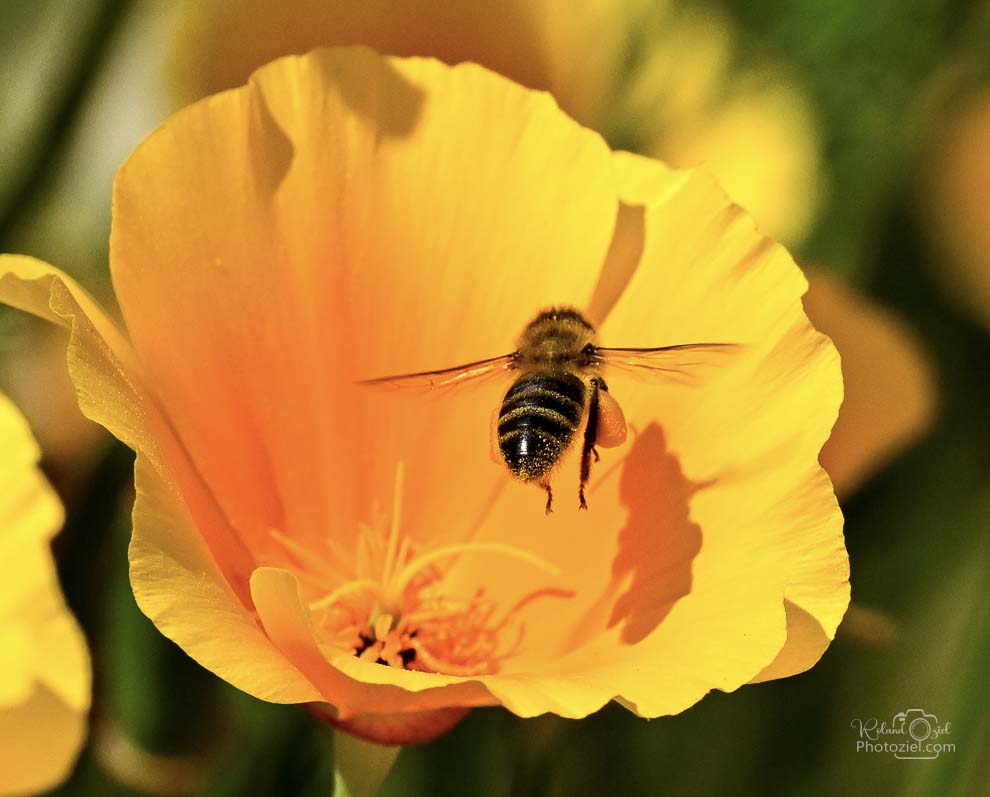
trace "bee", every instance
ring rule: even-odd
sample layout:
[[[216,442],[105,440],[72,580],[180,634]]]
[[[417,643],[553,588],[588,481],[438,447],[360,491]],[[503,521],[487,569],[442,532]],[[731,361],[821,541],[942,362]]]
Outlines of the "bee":
[[[515,479],[537,485],[546,492],[546,514],[552,513],[553,494],[549,478],[574,443],[583,424],[578,495],[580,509],[587,509],[585,489],[590,477],[592,459],[599,461],[598,449],[621,445],[626,437],[626,422],[620,406],[610,393],[602,375],[605,365],[670,380],[692,381],[691,368],[717,362],[719,356],[738,347],[734,344],[710,343],[672,345],[652,348],[605,348],[598,345],[595,327],[574,307],[551,307],[539,313],[524,329],[512,353],[445,369],[384,377],[358,382],[362,385],[392,387],[416,387],[427,390],[456,387],[490,375],[507,372],[516,375],[491,419],[492,458],[504,464]]]

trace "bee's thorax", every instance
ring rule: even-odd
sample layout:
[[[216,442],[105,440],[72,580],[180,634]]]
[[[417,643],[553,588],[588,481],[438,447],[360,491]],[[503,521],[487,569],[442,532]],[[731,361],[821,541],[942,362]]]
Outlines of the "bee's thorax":
[[[579,371],[590,367],[592,360],[589,348],[595,346],[595,331],[591,324],[577,311],[572,308],[551,308],[541,313],[525,328],[518,342],[516,364],[520,369],[547,368]]]

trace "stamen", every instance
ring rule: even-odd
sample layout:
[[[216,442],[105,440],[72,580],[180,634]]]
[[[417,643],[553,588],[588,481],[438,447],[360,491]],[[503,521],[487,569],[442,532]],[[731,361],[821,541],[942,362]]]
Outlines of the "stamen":
[[[573,598],[576,593],[572,590],[557,588],[543,588],[545,589],[536,590],[526,595],[517,602],[493,628],[494,632],[501,630],[512,617],[535,600],[546,597],[554,597],[566,599]]]
[[[411,545],[411,538],[407,536],[402,539],[395,562],[394,567],[402,566],[408,558]]]
[[[297,559],[299,563],[305,567],[323,574],[327,577],[338,577],[339,574],[329,560],[323,558],[315,554],[308,548],[274,528],[269,528],[269,536],[288,553]]]
[[[417,573],[435,562],[448,557],[464,553],[477,552],[497,553],[517,558],[553,576],[560,576],[561,570],[550,562],[532,553],[516,547],[499,543],[478,541],[448,546],[432,551],[415,559],[402,570],[392,586],[388,590],[387,597],[400,598],[407,585]]]
[[[390,532],[385,562],[382,574],[382,583],[387,584],[391,581],[399,540],[399,532],[401,517],[404,475],[404,464],[401,460],[397,465],[393,496],[393,507]]]
[[[370,579],[361,579],[345,583],[322,598],[308,604],[309,608],[314,611],[326,608],[340,601],[343,596],[364,590],[369,590],[377,594],[380,594],[380,584]]]
[[[385,640],[392,628],[393,620],[393,616],[390,614],[382,614],[375,620],[374,627],[374,633],[377,640]]]
[[[361,526],[357,542],[356,571],[358,575],[365,577],[370,577],[372,570],[372,564],[373,560],[370,549],[371,531],[367,526]]]
[[[419,643],[415,641],[409,646],[417,652],[417,658],[431,670],[449,675],[462,676],[471,676],[484,674],[488,671],[490,666],[488,662],[471,665],[457,665],[446,661],[442,662],[433,656]]]

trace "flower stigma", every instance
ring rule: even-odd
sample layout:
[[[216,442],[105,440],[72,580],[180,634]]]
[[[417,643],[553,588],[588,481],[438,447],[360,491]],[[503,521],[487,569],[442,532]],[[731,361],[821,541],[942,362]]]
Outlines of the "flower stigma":
[[[321,648],[329,655],[348,653],[364,661],[400,668],[451,675],[471,676],[498,672],[500,662],[520,652],[526,627],[519,619],[520,612],[535,600],[546,597],[571,598],[574,591],[549,586],[531,591],[500,615],[498,603],[480,586],[465,596],[445,590],[444,579],[462,555],[491,554],[513,558],[556,578],[562,574],[559,567],[524,549],[496,542],[474,541],[452,544],[424,551],[401,527],[405,464],[397,463],[390,518],[374,504],[370,523],[360,523],[354,551],[347,551],[336,541],[328,538],[326,552],[315,552],[273,528],[270,536],[295,560],[297,576],[318,596],[307,603]],[[328,582],[338,584],[328,592],[325,586]]]

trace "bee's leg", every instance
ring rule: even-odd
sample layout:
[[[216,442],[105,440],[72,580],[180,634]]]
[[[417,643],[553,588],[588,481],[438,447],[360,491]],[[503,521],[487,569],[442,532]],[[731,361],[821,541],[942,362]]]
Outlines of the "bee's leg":
[[[547,515],[552,514],[552,499],[553,501],[552,490],[549,481],[539,482],[539,486],[546,490],[547,498],[545,510]]]
[[[598,451],[594,448],[598,432],[599,404],[599,391],[607,391],[607,387],[603,379],[596,377],[589,380],[591,388],[582,451],[579,488],[579,503],[581,509],[588,509],[584,491],[590,476],[591,458],[594,454],[595,462],[599,460]]]

